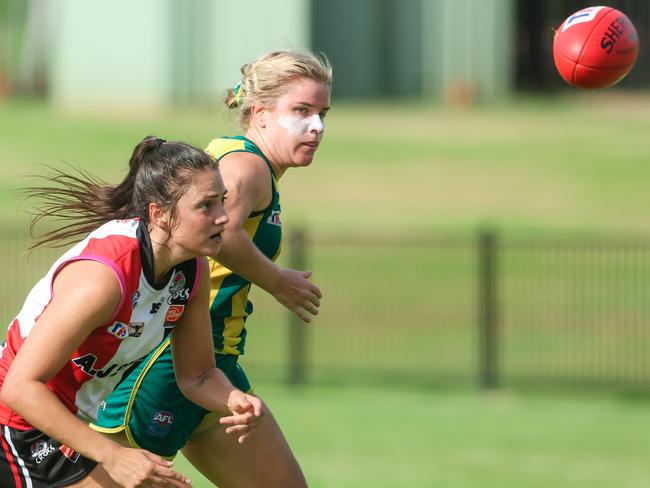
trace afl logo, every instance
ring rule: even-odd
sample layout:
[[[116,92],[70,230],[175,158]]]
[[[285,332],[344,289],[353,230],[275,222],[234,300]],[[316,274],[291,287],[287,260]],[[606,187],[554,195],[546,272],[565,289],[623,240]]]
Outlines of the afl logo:
[[[152,419],[155,424],[161,426],[170,426],[174,421],[174,417],[171,412],[163,411],[158,411],[153,414]]]
[[[129,327],[127,324],[120,322],[113,322],[115,323],[108,327],[107,331],[111,334],[120,339],[124,339],[129,336]]]

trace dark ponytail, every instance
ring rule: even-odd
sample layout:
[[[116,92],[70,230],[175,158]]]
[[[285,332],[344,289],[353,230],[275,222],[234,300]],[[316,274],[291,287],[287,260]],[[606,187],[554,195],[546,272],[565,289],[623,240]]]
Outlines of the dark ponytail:
[[[129,162],[129,171],[124,180],[115,187],[78,168],[73,174],[49,167],[50,174],[39,177],[46,181],[44,185],[25,188],[24,194],[39,201],[29,228],[34,241],[29,250],[42,246],[59,247],[68,245],[82,235],[87,234],[106,222],[116,219],[140,218],[147,224],[149,203],[156,203],[170,212],[170,221],[174,223],[177,200],[183,195],[195,174],[208,167],[218,168],[216,161],[202,150],[181,142],[168,142],[153,136],[147,136],[135,147]],[[47,218],[51,218],[61,226],[57,229],[37,235],[35,229],[38,223]]]

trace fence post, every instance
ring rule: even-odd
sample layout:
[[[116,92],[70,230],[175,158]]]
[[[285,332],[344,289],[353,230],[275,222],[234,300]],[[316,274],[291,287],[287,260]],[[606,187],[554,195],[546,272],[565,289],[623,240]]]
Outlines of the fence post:
[[[483,229],[479,232],[478,241],[478,293],[479,345],[479,382],[481,387],[486,389],[497,388],[499,383],[498,372],[498,313],[497,306],[498,302],[497,285],[497,238],[494,229]]]
[[[306,324],[297,316],[293,312],[289,311],[288,321],[289,337],[288,362],[288,383],[291,385],[304,385],[306,382]],[[306,270],[306,248],[307,244],[306,233],[304,229],[299,227],[291,231],[289,235],[289,261],[291,269]]]

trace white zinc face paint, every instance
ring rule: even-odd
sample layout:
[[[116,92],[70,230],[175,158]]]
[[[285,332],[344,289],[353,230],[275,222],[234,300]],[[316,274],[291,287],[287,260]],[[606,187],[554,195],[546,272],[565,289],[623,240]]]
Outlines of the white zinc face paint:
[[[314,131],[317,133],[323,133],[324,131],[324,123],[322,119],[319,114],[315,114],[310,118],[311,120],[308,129],[307,128],[308,132]]]
[[[290,116],[279,116],[278,121],[279,125],[288,130],[291,135],[300,136],[306,133],[313,131],[320,134],[324,131],[324,124],[319,114],[314,114],[310,117]]]

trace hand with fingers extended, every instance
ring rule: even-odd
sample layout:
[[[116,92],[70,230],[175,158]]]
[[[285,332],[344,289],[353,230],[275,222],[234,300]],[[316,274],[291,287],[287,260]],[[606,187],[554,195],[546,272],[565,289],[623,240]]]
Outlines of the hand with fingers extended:
[[[128,488],[145,487],[143,486],[191,488],[191,482],[188,477],[171,469],[172,462],[145,450],[128,448],[117,446],[101,464],[111,477],[121,486]]]
[[[320,305],[321,293],[320,289],[308,279],[312,276],[312,271],[302,271],[290,269],[282,269],[280,272],[280,279],[277,281],[272,293],[276,300],[293,312],[306,323],[312,322],[310,317],[318,314]]]
[[[232,415],[221,417],[219,423],[226,426],[225,434],[237,434],[240,445],[246,440],[255,428],[259,420],[264,413],[266,408],[263,401],[258,397],[244,393],[238,390],[233,390],[229,396],[228,401],[228,407]]]

